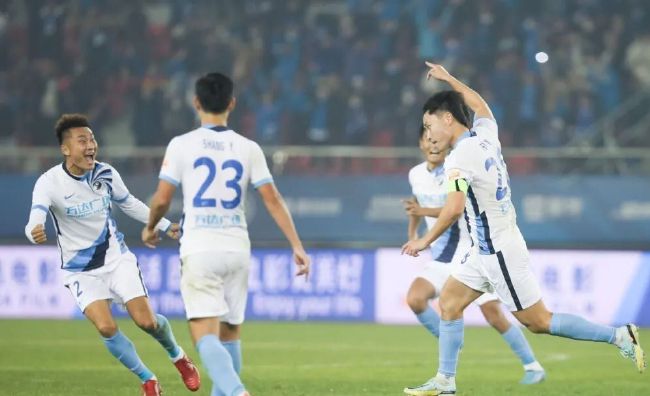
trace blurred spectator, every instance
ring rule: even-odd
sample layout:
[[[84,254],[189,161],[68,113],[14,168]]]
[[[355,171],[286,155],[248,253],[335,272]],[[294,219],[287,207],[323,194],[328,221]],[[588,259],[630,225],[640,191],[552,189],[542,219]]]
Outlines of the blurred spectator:
[[[265,144],[292,144],[413,145],[419,122],[420,105],[432,91],[431,84],[422,84],[425,59],[442,62],[476,88],[489,100],[505,140],[514,145],[559,146],[574,141],[575,130],[583,138],[594,132],[591,126],[641,86],[650,88],[650,11],[646,0],[546,0],[542,2],[502,0],[303,0],[135,1],[116,8],[112,1],[37,0],[27,1],[0,1],[0,141],[23,145],[43,145],[51,143],[52,122],[63,110],[89,113],[101,139],[104,125],[127,125],[133,139],[111,139],[111,144],[164,145],[171,136],[192,128],[195,121],[191,105],[193,82],[198,75],[215,70],[232,75],[235,80],[238,105],[231,122],[235,128]],[[548,54],[548,63],[540,63],[536,56],[541,50]]]
[[[629,47],[626,54],[626,63],[632,72],[637,82],[638,82],[645,88],[650,88],[650,28],[643,35],[633,41]]]

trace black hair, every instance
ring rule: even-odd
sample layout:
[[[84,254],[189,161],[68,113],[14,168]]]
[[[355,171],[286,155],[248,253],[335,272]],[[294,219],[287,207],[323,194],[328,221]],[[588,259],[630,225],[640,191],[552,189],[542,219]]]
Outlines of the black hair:
[[[470,127],[470,111],[461,93],[451,90],[445,90],[447,91],[442,91],[435,94],[428,99],[423,107],[423,112],[426,113],[433,114],[440,111],[449,111],[457,121],[469,129]]]
[[[55,125],[55,130],[56,134],[59,144],[63,144],[64,134],[72,128],[85,127],[90,128],[90,124],[86,116],[81,114],[63,114],[57,121]]]
[[[195,84],[195,93],[202,108],[205,112],[218,114],[225,112],[233,96],[234,84],[230,78],[220,73],[214,72],[200,77]]]

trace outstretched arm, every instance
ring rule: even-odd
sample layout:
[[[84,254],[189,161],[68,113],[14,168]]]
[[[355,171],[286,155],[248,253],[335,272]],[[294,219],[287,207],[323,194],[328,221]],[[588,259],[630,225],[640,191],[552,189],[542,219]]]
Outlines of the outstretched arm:
[[[146,224],[150,216],[150,208],[145,204],[133,195],[129,194],[127,197],[120,201],[113,201],[126,215],[142,223]],[[172,222],[164,218],[160,218],[158,222],[155,223],[158,230],[165,232],[166,233]]]
[[[147,224],[144,228],[141,235],[143,243],[147,246],[153,248],[159,240],[156,228],[156,224],[162,222],[164,214],[168,211],[176,188],[176,186],[165,180],[160,179],[157,190],[152,198],[150,205],[150,209]],[[179,226],[176,224],[172,224],[166,232],[172,239],[178,239],[179,235]]]
[[[486,101],[475,91],[454,77],[441,65],[429,62],[425,62],[430,69],[427,75],[427,79],[434,78],[446,82],[456,91],[462,94],[465,101],[475,114],[475,118],[486,118],[495,119]]]

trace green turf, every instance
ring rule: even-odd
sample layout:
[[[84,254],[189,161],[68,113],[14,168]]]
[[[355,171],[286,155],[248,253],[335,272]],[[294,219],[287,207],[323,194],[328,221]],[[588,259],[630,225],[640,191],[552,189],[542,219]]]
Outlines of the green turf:
[[[404,385],[418,384],[430,377],[436,368],[437,344],[422,328],[363,324],[285,323],[246,323],[244,330],[244,380],[253,396],[293,395],[400,395]],[[457,381],[460,395],[586,395],[650,395],[650,373],[639,375],[632,362],[622,359],[613,346],[569,341],[547,336],[529,336],[538,358],[548,371],[548,381],[538,386],[524,387],[517,384],[522,372],[521,366],[495,331],[483,328],[468,328]],[[0,395],[139,395],[138,380],[110,356],[89,324],[84,321],[5,321],[0,321]],[[135,343],[143,360],[157,374],[166,395],[188,395],[160,345],[127,321],[119,323],[123,330]],[[195,357],[184,322],[174,321],[173,325],[178,341]],[[204,373],[204,387],[195,395],[209,395],[210,382]],[[644,330],[641,337],[650,342],[650,330]]]

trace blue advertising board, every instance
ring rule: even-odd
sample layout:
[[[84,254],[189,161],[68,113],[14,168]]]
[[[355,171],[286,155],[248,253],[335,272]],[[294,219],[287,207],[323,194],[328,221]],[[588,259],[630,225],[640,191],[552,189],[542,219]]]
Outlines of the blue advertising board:
[[[601,247],[604,243],[614,248],[650,248],[650,178],[629,176],[570,176],[524,176],[512,177],[511,184],[513,200],[518,216],[518,224],[530,246]],[[407,220],[400,201],[410,195],[407,177],[392,176],[322,176],[316,177],[280,176],[275,179],[291,210],[303,240],[325,244],[367,243],[377,246],[398,246],[405,240]],[[11,194],[3,194],[3,203],[0,207],[0,238],[22,239],[30,207],[31,191],[36,177],[24,176],[0,176],[0,186]],[[283,237],[254,191],[252,189],[245,205],[252,242],[283,242]],[[147,203],[156,186],[156,177],[125,176],[125,180],[134,195]],[[115,209],[114,213],[120,228],[132,246],[140,245],[138,238],[142,225]],[[169,212],[169,218],[177,221],[183,212],[179,193]]]
[[[374,320],[374,298],[375,291],[374,252],[369,250],[315,250],[310,252],[313,263],[313,270],[308,279],[295,276],[296,267],[293,262],[291,251],[278,249],[262,249],[253,251],[251,259],[248,300],[245,318],[256,320],[319,320],[336,321],[340,320],[369,321]],[[179,288],[180,280],[180,261],[176,250],[164,248],[154,250],[138,248],[133,250],[137,257],[153,308],[157,311],[173,317],[184,317],[185,313]],[[123,308],[116,307],[115,312],[122,316],[127,315]]]

